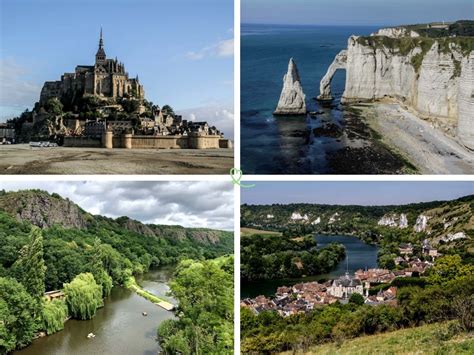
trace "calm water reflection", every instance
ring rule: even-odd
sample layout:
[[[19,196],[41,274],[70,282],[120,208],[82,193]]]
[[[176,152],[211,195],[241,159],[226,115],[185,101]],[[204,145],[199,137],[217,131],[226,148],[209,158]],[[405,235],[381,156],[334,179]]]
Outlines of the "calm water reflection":
[[[274,280],[270,280],[241,284],[241,298],[251,297],[255,297],[259,295],[272,296],[276,291],[277,287],[284,286],[290,286],[300,282],[323,281],[344,275],[347,266],[350,273],[352,273],[358,269],[363,268],[373,268],[377,267],[377,259],[378,247],[376,246],[367,244],[355,237],[340,235],[319,235],[315,237],[319,248],[321,248],[333,242],[342,243],[346,248],[346,258],[339,263],[336,268],[329,273],[318,275],[314,275],[303,278],[282,279]]]
[[[156,329],[162,321],[173,318],[173,314],[159,307],[130,291],[120,287],[114,287],[109,298],[105,302],[105,306],[99,310],[93,319],[86,321],[69,320],[65,325],[65,329],[55,334],[34,341],[32,345],[14,353],[20,355],[30,355],[46,354],[50,355],[119,354],[129,355],[131,354],[156,355],[159,349],[156,339]],[[139,283],[145,288],[163,297],[168,290],[166,283],[172,275],[173,269],[167,267],[147,273],[139,279]],[[86,335],[91,332],[97,336],[93,339],[87,339]],[[142,312],[147,312],[148,316],[142,316]]]

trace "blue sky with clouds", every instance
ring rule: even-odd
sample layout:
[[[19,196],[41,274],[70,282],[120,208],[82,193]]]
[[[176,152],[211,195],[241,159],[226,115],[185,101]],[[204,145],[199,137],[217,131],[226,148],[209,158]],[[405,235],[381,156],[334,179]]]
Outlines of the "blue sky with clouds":
[[[439,21],[450,21],[462,19],[472,19],[474,15],[474,0],[469,0],[241,0],[241,19],[243,23],[280,24],[346,25],[393,25]]]
[[[148,99],[160,105],[169,104],[190,118],[208,120],[216,123],[228,134],[232,130],[233,96],[233,0],[227,0],[62,0],[1,0],[0,85],[0,120],[10,113],[20,111],[37,101],[43,81],[58,80],[63,72],[73,72],[77,64],[93,64],[98,44],[99,30],[103,26],[105,50],[108,57],[116,57],[125,64],[126,69],[132,77],[139,75]]]
[[[361,205],[379,205],[402,204],[440,200],[449,200],[468,195],[474,194],[474,182],[436,182],[416,181],[396,182],[392,181],[378,182],[328,182],[324,181],[318,182],[272,182],[256,181],[255,187],[241,189],[241,199],[242,203],[254,204],[293,203],[338,204],[346,205],[350,204]]]

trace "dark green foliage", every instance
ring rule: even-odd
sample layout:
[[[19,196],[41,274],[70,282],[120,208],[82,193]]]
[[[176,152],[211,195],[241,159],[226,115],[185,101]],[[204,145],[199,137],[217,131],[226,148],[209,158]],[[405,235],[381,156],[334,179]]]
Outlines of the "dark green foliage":
[[[83,320],[90,319],[95,315],[97,308],[102,307],[103,306],[102,293],[102,286],[98,285],[91,273],[82,273],[75,277],[71,283],[64,284],[64,292],[66,296],[66,301],[68,308],[68,313],[74,318]]]
[[[42,230],[44,238],[44,258],[47,268],[45,284],[48,291],[60,289],[64,283],[70,282],[75,276],[83,272],[92,272],[91,266],[94,265],[95,251],[93,246],[97,237],[101,239],[100,250],[104,270],[112,279],[115,284],[122,284],[132,272],[137,273],[145,272],[151,267],[176,263],[183,259],[190,258],[199,260],[216,257],[233,252],[233,233],[206,229],[186,228],[178,226],[163,226],[155,225],[149,226],[153,231],[155,235],[142,235],[139,230],[135,231],[127,228],[129,219],[125,218],[115,220],[98,216],[92,216],[83,211],[83,215],[90,225],[83,229],[78,229],[63,227],[57,225]],[[28,242],[28,236],[32,226],[27,222],[21,223],[7,213],[0,211],[0,265],[5,269],[9,269],[18,257],[20,249]],[[35,194],[39,191],[27,191],[23,197],[18,194],[10,193],[3,197],[5,204],[18,203],[20,209],[25,208],[28,202],[27,193]],[[24,196],[25,206],[21,204]],[[12,211],[15,215],[19,211]],[[45,193],[44,198],[49,197]]]
[[[68,315],[68,309],[65,300],[56,299],[56,300],[45,302],[43,310],[43,324],[42,329],[49,335],[61,330],[64,329],[64,323]]]
[[[352,303],[356,305],[363,305],[364,303],[364,298],[361,294],[357,293],[352,293],[349,299],[349,303]]]
[[[46,268],[43,256],[43,238],[40,229],[33,227],[30,234],[27,244],[21,248],[18,258],[12,268],[12,274],[22,283],[29,294],[33,297],[34,301],[35,311],[33,315],[35,318],[41,315],[42,301],[45,290],[45,276]]]
[[[0,353],[4,354],[8,353],[16,348],[24,347],[30,343],[37,328],[36,320],[33,315],[35,311],[35,303],[33,298],[28,293],[23,285],[14,279],[1,277],[0,280]]]
[[[361,304],[356,308],[352,302],[344,306],[338,303],[318,308],[304,315],[300,314],[284,318],[279,316],[276,312],[263,312],[256,316],[248,309],[241,309],[241,333],[242,337],[241,348],[243,353],[249,353],[256,352],[268,354],[288,350],[307,350],[310,346],[336,340],[340,341],[364,335],[395,330],[401,328],[417,326],[422,324],[450,320],[456,320],[459,327],[456,333],[463,329],[468,331],[473,329],[474,285],[474,273],[466,274],[462,270],[451,279],[445,279],[439,284],[428,284],[423,288],[416,286],[403,285],[398,289],[397,300],[398,306],[383,305],[371,306]]]
[[[170,285],[171,293],[179,303],[177,312],[178,320],[169,320],[161,324],[158,330],[158,338],[165,354],[233,354],[233,257],[229,256],[212,260],[200,262],[189,260],[182,261],[176,270],[174,278]]]
[[[244,281],[250,281],[262,279],[274,279],[290,277],[299,277],[303,275],[308,275],[321,274],[330,270],[337,265],[339,261],[343,259],[345,255],[345,248],[339,244],[332,244],[322,249],[318,250],[313,236],[298,237],[271,235],[252,235],[250,236],[241,236],[241,279]]]
[[[162,107],[162,111],[164,111],[173,116],[175,115],[174,109],[169,105],[165,105]]]
[[[47,112],[55,116],[57,115],[61,115],[63,112],[63,105],[58,98],[51,98],[45,103],[44,108]]]

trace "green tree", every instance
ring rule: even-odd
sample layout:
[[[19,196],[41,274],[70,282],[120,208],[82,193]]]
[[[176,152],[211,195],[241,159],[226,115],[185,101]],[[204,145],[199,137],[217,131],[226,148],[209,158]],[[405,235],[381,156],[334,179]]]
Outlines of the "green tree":
[[[47,334],[49,335],[63,329],[65,320],[67,318],[68,312],[67,306],[65,301],[56,299],[56,300],[45,302],[43,310],[43,325],[42,327]]]
[[[6,354],[18,347],[24,347],[30,343],[37,328],[36,320],[33,315],[35,310],[34,305],[34,301],[32,297],[26,290],[24,286],[13,278],[0,278],[0,354]]]
[[[100,239],[96,237],[94,243],[93,248],[93,252],[91,264],[91,271],[97,284],[102,285],[102,295],[104,298],[110,295],[111,290],[113,286],[113,282],[111,277],[107,273],[104,269],[104,265],[103,261],[104,257]]]
[[[168,114],[173,115],[175,114],[174,109],[169,105],[165,105],[162,107],[162,111],[166,111]]]
[[[75,277],[71,283],[64,284],[64,292],[66,296],[66,301],[70,315],[75,318],[84,320],[87,319],[91,319],[95,314],[97,309],[103,305],[102,292],[102,286],[98,285],[95,280],[93,275],[90,273],[82,273]]]
[[[456,254],[454,255],[448,255],[441,257],[437,259],[434,266],[429,270],[429,274],[427,280],[430,284],[439,284],[453,280],[459,278],[470,275],[474,274],[474,265],[470,264],[463,264],[460,256]]]
[[[159,327],[158,332],[159,340],[166,354],[182,353],[187,354],[232,354],[233,344],[233,257],[229,256],[202,262],[187,260],[181,262],[176,270],[175,278],[170,285],[171,292],[179,303],[177,314],[179,315],[177,320],[169,321]]]
[[[34,316],[37,317],[41,316],[42,303],[45,290],[45,276],[46,268],[43,256],[43,237],[40,229],[33,227],[31,230],[28,243],[20,250],[18,259],[16,261],[13,266],[13,275],[22,283],[29,294],[33,297],[35,309]]]
[[[47,112],[53,115],[61,115],[63,112],[63,105],[58,98],[50,98],[46,103],[44,107]]]
[[[359,306],[364,304],[364,298],[361,294],[357,293],[352,293],[349,299],[349,303],[355,304]]]

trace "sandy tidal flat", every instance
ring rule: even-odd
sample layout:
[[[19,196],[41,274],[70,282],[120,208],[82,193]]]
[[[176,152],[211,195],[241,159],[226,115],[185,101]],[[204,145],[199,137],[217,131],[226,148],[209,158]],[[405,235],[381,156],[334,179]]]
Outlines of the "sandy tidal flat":
[[[0,174],[145,174],[228,174],[233,165],[233,149],[192,150],[188,149],[172,150],[140,149],[133,150],[121,149],[89,148],[69,148],[65,147],[49,148],[32,148],[28,144],[0,145]]]
[[[378,103],[364,108],[362,116],[366,118],[369,125],[382,136],[382,140],[396,150],[415,166],[416,166],[421,174],[474,174],[474,152],[463,146],[453,138],[446,135],[441,131],[433,127],[430,122],[424,121],[397,104],[385,103]]]

